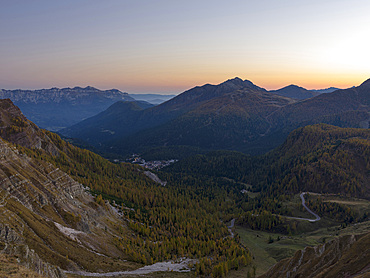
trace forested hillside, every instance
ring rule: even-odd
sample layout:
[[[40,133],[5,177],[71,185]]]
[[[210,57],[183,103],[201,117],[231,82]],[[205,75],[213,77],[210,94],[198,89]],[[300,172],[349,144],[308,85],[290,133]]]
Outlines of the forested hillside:
[[[290,134],[283,145],[266,155],[258,157],[252,157],[236,152],[211,152],[206,155],[197,155],[183,160],[169,167],[166,171],[182,172],[215,176],[222,176],[253,185],[254,190],[260,191],[296,193],[302,191],[309,191],[322,193],[338,193],[350,196],[366,198],[370,197],[369,171],[370,167],[370,131],[366,129],[358,129],[342,128],[321,124],[297,129]]]
[[[238,90],[212,99],[179,117],[167,123],[155,128],[144,130],[126,138],[121,138],[105,143],[109,146],[112,146],[112,150],[118,153],[129,153],[134,151],[139,152],[146,149],[158,146],[178,146],[187,145],[205,150],[224,149],[242,150],[251,142],[255,141],[267,132],[270,126],[266,118],[269,114],[295,101],[288,98],[261,91],[255,91],[247,88]]]
[[[18,164],[13,163],[12,175],[20,175],[22,181],[25,175],[33,182],[31,188],[37,187],[46,192],[51,189],[44,189],[44,184],[35,182],[42,177],[33,177],[34,173],[42,172],[49,173],[57,172],[64,177],[81,184],[95,196],[95,200],[77,206],[74,210],[66,209],[67,213],[57,209],[62,216],[57,219],[53,208],[43,209],[35,216],[28,210],[27,206],[9,201],[4,209],[14,211],[12,205],[23,213],[18,221],[28,221],[36,235],[34,243],[26,241],[26,245],[38,252],[40,257],[48,263],[67,270],[85,269],[89,271],[117,271],[121,266],[123,270],[135,268],[141,265],[183,257],[196,259],[195,272],[200,275],[214,274],[218,278],[231,269],[250,264],[252,259],[248,249],[240,244],[237,237],[232,237],[226,226],[221,220],[230,218],[228,210],[233,209],[234,201],[225,203],[225,195],[231,199],[240,198],[233,182],[220,183],[214,179],[205,179],[201,185],[197,180],[185,177],[178,179],[169,177],[166,188],[156,183],[146,176],[143,168],[128,164],[114,164],[91,152],[77,148],[62,140],[58,135],[39,129],[25,118],[17,108],[9,101],[2,101],[4,108],[2,115],[1,135],[14,143],[14,159],[19,156],[28,161],[31,165],[26,175]],[[101,246],[105,245],[103,238],[110,241],[105,252],[96,246],[98,252],[102,252],[107,258],[99,261],[91,251],[86,251],[83,256],[76,257],[77,249],[71,254],[61,249],[61,244],[67,244],[60,233],[51,232],[55,227],[42,217],[46,216],[69,229],[75,229],[76,235],[90,231],[89,242],[99,234],[95,242]],[[80,211],[82,207],[91,214],[95,210],[101,219],[99,221],[91,216],[86,216]],[[4,179],[11,181],[12,177],[3,169]],[[111,206],[104,200],[109,200],[120,217],[113,213]],[[19,187],[17,192],[24,194],[27,189]],[[78,196],[71,193],[70,203]],[[86,242],[78,237],[81,242],[90,250]],[[91,223],[97,223],[97,228],[90,227]],[[48,198],[59,193],[53,191]],[[97,261],[90,266],[88,260]],[[8,196],[4,193],[3,200],[7,200]],[[38,194],[33,194],[31,198],[37,198]],[[49,244],[53,247],[52,251],[48,249]],[[118,256],[121,260],[112,260]],[[122,264],[122,259],[129,262]]]

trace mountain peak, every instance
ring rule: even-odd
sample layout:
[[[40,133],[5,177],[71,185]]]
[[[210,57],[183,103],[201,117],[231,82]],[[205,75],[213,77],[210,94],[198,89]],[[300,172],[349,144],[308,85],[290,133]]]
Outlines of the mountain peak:
[[[231,83],[242,84],[243,82],[243,80],[241,78],[237,77],[229,79],[226,81],[222,83]]]
[[[218,85],[227,85],[235,87],[248,88],[260,91],[266,91],[266,90],[260,87],[259,87],[250,81],[248,80],[242,80],[241,78],[237,77],[236,77],[232,79],[229,79],[226,81]]]
[[[297,88],[306,89],[304,88],[294,84],[291,84],[285,87],[286,88]]]
[[[310,98],[314,96],[312,92],[302,87],[292,84],[277,90],[274,90],[268,91],[274,94],[291,98],[296,99],[305,99]]]
[[[88,90],[97,90],[97,89],[91,86],[87,86],[83,89]]]

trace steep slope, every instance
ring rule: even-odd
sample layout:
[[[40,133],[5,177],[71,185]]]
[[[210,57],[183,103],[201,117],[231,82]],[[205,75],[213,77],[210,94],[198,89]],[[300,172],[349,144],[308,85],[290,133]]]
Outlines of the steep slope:
[[[301,100],[311,98],[319,94],[301,87],[294,85],[290,85],[288,86],[287,86],[277,90],[271,90],[268,92],[278,95]]]
[[[294,192],[308,191],[322,193],[333,193],[362,198],[370,199],[369,167],[370,147],[370,130],[365,129],[342,128],[323,124],[296,129],[290,134],[283,145],[278,148],[264,157],[265,166],[264,175],[269,176],[264,183],[266,189],[270,186],[270,190]],[[272,177],[269,173],[275,173]]]
[[[84,119],[95,115],[104,110],[117,101],[134,101],[134,99],[127,94],[114,89],[110,90],[102,91],[92,87],[80,88],[82,87],[76,87],[72,88],[64,88],[62,89],[56,88],[36,90],[0,90],[0,99],[4,99],[9,98],[19,107],[28,118],[39,126],[51,130],[57,130],[77,123]]]
[[[92,196],[86,192],[83,186],[50,163],[29,158],[7,143],[1,140],[0,147],[1,154],[0,169],[1,188],[0,186],[1,206],[0,228],[1,232],[0,240],[2,252],[19,257],[24,264],[47,276],[63,277],[63,273],[60,268],[73,271],[80,270],[96,271],[100,269],[133,269],[136,265],[122,261],[114,262],[115,256],[128,257],[113,244],[114,237],[120,235],[119,230],[111,223],[119,224],[125,228],[125,224],[114,211],[105,210],[96,205]]]
[[[27,119],[22,113],[20,109],[13,104],[11,100],[7,99],[3,100],[0,100],[0,137],[15,144],[21,145],[27,148],[43,149],[44,150],[51,154],[56,154],[57,150],[54,144],[50,140],[44,132],[40,129],[33,123],[27,120]]]
[[[313,277],[318,278],[323,277],[327,278],[346,277],[369,277],[370,273],[370,252],[368,246],[370,246],[370,233],[362,235],[348,235],[337,238],[321,246],[307,247],[301,251],[297,251],[293,258],[283,260],[275,265],[267,273],[258,277],[263,278],[298,277]]]
[[[19,264],[19,263],[16,258],[8,256],[4,254],[0,254],[0,277],[13,278],[22,278],[26,277],[31,278],[45,278],[45,276],[42,276],[36,272],[25,267]]]
[[[122,270],[136,268],[141,265],[132,261],[128,262],[121,259],[129,259],[128,255],[116,246],[115,239],[127,233],[127,225],[116,211],[108,205],[99,206],[84,186],[52,164],[53,158],[62,161],[76,159],[71,155],[67,158],[65,151],[70,152],[68,144],[61,144],[61,140],[51,133],[47,134],[25,118],[18,108],[14,106],[10,100],[0,100],[0,115],[1,137],[11,141],[17,145],[9,143],[0,138],[0,248],[2,252],[12,256],[16,256],[23,264],[46,276],[53,277],[65,277],[64,273],[61,269],[74,271],[83,270],[87,271]],[[134,169],[127,169],[129,174],[120,174],[127,183],[130,179],[130,175],[136,175],[136,179],[151,183],[144,174],[134,173]],[[78,149],[74,148],[75,152],[80,156]],[[116,257],[122,258],[117,262]],[[89,174],[86,168],[85,175]]]
[[[266,118],[268,115],[284,106],[294,102],[294,100],[265,92],[261,90],[257,91],[250,89],[241,89],[209,100],[181,116],[157,128],[140,132],[131,137],[114,142],[108,142],[108,146],[113,146],[113,150],[122,153],[136,150],[141,151],[140,146],[148,147],[180,145],[186,145],[206,149],[242,149],[247,143],[255,140],[268,131],[270,125]]]

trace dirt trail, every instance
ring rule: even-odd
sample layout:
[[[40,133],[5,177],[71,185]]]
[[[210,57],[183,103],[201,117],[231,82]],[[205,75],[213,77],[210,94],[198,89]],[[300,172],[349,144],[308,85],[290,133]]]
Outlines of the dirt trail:
[[[169,271],[180,272],[190,272],[189,263],[195,263],[194,260],[188,259],[181,259],[179,263],[176,263],[172,261],[166,262],[160,262],[150,265],[148,265],[138,269],[130,271],[123,271],[103,273],[92,273],[86,272],[64,271],[68,274],[73,274],[80,275],[86,277],[114,277],[119,276],[119,277],[123,276],[140,275],[150,274],[156,272],[165,272]]]

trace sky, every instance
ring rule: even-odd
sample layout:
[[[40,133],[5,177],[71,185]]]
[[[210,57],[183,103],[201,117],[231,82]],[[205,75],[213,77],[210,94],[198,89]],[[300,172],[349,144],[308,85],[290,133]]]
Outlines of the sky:
[[[214,0],[151,0],[31,0],[0,0],[0,89],[35,89],[57,87],[92,86],[102,89],[114,88],[131,93],[152,93],[177,94],[196,86],[208,83],[217,84],[234,77],[250,80],[257,85],[269,89],[275,89],[294,84],[310,89],[333,87],[344,88],[357,86],[370,77],[370,0],[258,0],[254,1]]]

